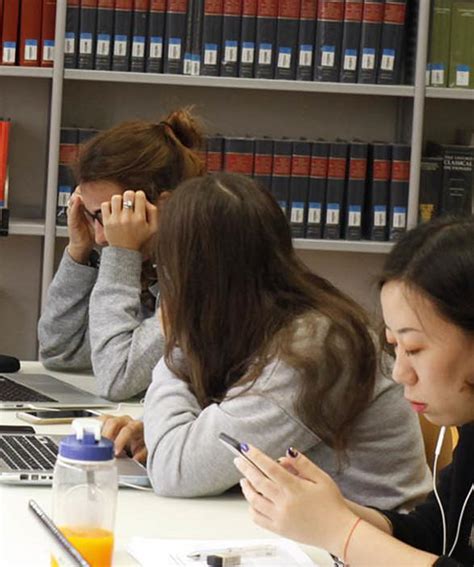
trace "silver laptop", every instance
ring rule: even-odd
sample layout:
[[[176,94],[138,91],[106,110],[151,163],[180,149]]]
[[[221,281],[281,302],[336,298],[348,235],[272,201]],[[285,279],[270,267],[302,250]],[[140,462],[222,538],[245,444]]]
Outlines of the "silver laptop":
[[[82,408],[115,407],[116,404],[75,387],[46,374],[34,374],[11,373],[7,374],[0,374],[0,409],[49,408]]]
[[[28,485],[52,485],[53,471],[57,455],[59,443],[63,436],[58,435],[23,434],[22,433],[0,433],[0,483]],[[150,485],[146,468],[136,461],[128,457],[117,458],[117,463],[119,479],[119,485],[124,486],[130,485],[134,486],[145,487]]]

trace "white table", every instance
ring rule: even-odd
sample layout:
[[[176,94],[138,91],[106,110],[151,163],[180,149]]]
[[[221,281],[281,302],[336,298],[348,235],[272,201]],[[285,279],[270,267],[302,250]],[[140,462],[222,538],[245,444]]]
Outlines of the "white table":
[[[161,538],[190,538],[194,539],[231,538],[266,538],[274,535],[254,525],[248,514],[245,500],[239,495],[225,495],[211,498],[185,499],[161,498],[150,492],[145,492],[128,489],[120,489],[118,497],[115,538],[114,566],[132,566],[137,564],[125,549],[127,544],[133,536]],[[51,514],[51,487],[14,486],[0,485],[0,565],[7,567],[19,565],[39,567],[49,565],[49,545],[47,537],[27,507],[28,500],[34,498],[47,514]],[[94,391],[94,378],[89,375],[68,374],[48,371],[52,375],[90,391]],[[327,553],[315,548],[303,547],[309,556],[321,567],[329,567],[333,564]],[[69,433],[69,425],[54,425],[44,426],[34,425],[38,433]],[[0,414],[0,424],[24,423],[16,418],[15,411],[2,410]],[[46,372],[39,362],[22,362],[22,373]],[[142,408],[139,404],[121,406],[120,413],[127,413],[135,417],[141,416]]]

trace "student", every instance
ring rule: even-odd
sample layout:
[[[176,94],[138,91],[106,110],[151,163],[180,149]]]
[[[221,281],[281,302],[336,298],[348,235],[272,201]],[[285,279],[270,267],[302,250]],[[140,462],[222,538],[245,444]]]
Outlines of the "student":
[[[148,469],[155,491],[161,495],[186,497],[218,494],[237,484],[240,476],[226,450],[217,440],[220,431],[252,440],[276,457],[290,442],[302,447],[343,486],[347,494],[374,505],[392,508],[407,505],[428,492],[430,481],[418,421],[404,403],[401,389],[378,371],[376,350],[366,315],[360,307],[325,280],[309,272],[294,253],[288,222],[273,197],[244,176],[224,174],[185,181],[167,200],[159,226],[156,252],[165,338],[164,356],[156,366],[145,400],[144,431],[148,457]],[[389,493],[380,486],[382,478],[391,478],[393,488]],[[137,448],[139,434],[132,437]]]
[[[261,526],[304,543],[325,548],[353,567],[409,565],[413,567],[438,566],[474,566],[474,218],[457,220],[441,219],[409,231],[390,253],[380,280],[381,298],[387,341],[395,353],[394,380],[403,385],[407,404],[439,426],[460,426],[460,438],[451,464],[441,472],[437,489],[408,515],[373,510],[344,499],[333,480],[296,450],[290,447],[280,466],[254,448],[244,447],[248,454],[268,476],[268,480],[240,457],[235,463],[246,478],[241,481],[244,494],[250,504],[253,518]],[[392,491],[392,479],[381,479],[387,490]]]
[[[76,175],[79,185],[71,198],[68,213],[69,241],[58,270],[49,289],[46,307],[39,322],[38,333],[41,360],[47,368],[58,370],[75,370],[92,369],[97,379],[99,394],[113,400],[122,400],[145,390],[150,383],[152,370],[163,353],[163,340],[159,319],[155,315],[158,287],[150,249],[150,241],[158,226],[158,211],[163,200],[182,180],[203,174],[204,167],[198,153],[202,140],[198,125],[188,110],[178,110],[157,123],[138,121],[123,123],[94,137],[81,150],[76,167]],[[113,213],[108,226],[104,227],[104,207]],[[101,247],[100,262],[98,254],[94,247]]]

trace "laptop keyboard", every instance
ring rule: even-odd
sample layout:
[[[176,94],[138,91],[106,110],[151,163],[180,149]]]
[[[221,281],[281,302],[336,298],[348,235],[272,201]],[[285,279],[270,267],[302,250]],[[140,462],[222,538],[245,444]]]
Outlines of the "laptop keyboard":
[[[19,435],[10,434],[6,435],[0,435],[0,458],[13,470],[52,470],[55,464],[58,450],[57,446],[52,440],[47,437],[30,435]]]
[[[56,402],[58,401],[42,394],[32,389],[17,383],[17,382],[11,380],[4,376],[0,376],[0,401],[9,401],[16,402],[14,401],[29,402]]]

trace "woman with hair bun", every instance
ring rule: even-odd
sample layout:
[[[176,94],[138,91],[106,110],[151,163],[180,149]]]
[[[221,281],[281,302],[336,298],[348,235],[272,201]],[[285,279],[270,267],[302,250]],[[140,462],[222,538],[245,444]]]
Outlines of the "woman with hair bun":
[[[158,303],[158,289],[150,242],[157,230],[160,207],[179,182],[204,174],[205,167],[199,155],[202,142],[202,134],[198,122],[187,108],[170,113],[160,122],[134,121],[126,122],[98,134],[82,147],[75,168],[75,173],[78,184],[70,200],[68,211],[68,227],[69,241],[54,279],[49,289],[46,307],[41,317],[38,330],[41,360],[47,368],[58,370],[92,370],[97,378],[98,390],[101,395],[112,400],[122,400],[145,391],[151,380],[152,370],[163,354],[163,337],[159,318],[155,314]]]

